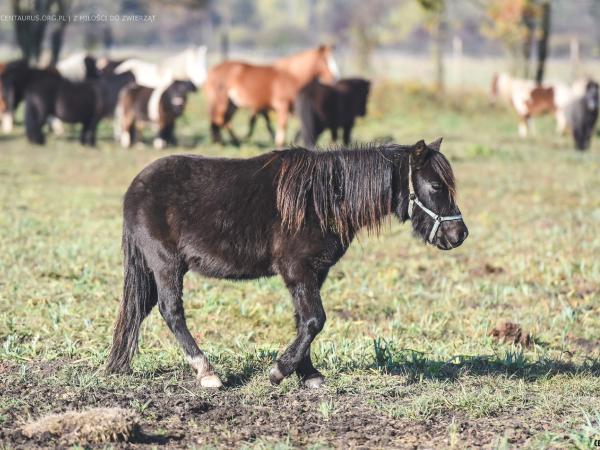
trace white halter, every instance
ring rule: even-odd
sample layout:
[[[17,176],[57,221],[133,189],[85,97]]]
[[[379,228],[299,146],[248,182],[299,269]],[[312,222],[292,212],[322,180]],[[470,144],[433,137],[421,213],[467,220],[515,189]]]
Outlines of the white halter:
[[[412,170],[410,156],[408,162],[409,166],[408,177],[409,195],[408,216],[412,219],[413,212],[415,204],[421,208],[424,212],[432,218],[434,222],[427,241],[433,244],[438,230],[442,222],[449,221],[462,220],[462,215],[445,216],[441,216],[428,209],[418,198],[413,187],[412,176]]]

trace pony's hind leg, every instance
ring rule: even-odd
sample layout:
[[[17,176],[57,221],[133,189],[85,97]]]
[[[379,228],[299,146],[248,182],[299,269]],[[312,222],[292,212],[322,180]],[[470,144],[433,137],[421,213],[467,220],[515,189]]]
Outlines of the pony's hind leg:
[[[185,272],[177,263],[164,267],[160,270],[154,271],[158,292],[158,306],[162,316],[183,350],[190,365],[196,370],[198,379],[202,387],[217,388],[222,386],[221,381],[214,371],[207,358],[197,345],[187,326],[183,306],[183,277]]]
[[[319,290],[320,283],[316,274],[300,269],[293,263],[294,267],[281,274],[291,294],[294,302],[297,328],[297,335],[293,342],[286,349],[271,370],[269,376],[271,383],[278,384],[287,376],[296,371],[306,387],[319,387],[323,381],[323,377],[314,367],[310,358],[310,345],[318,333],[323,329],[326,319],[325,312],[323,308]]]

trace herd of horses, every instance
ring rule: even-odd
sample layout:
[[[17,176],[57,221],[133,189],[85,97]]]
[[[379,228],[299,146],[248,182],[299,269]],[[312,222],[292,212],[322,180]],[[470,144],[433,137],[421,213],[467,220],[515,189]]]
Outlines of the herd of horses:
[[[226,129],[233,144],[240,145],[240,140],[233,131],[231,122],[236,110],[242,108],[250,109],[251,117],[247,140],[252,136],[257,116],[263,116],[271,136],[277,146],[284,145],[289,117],[296,110],[300,110],[301,130],[296,136],[296,140],[301,137],[304,145],[314,145],[323,129],[330,129],[333,140],[337,139],[338,129],[343,128],[344,143],[349,142],[356,117],[365,116],[370,83],[362,79],[338,80],[339,72],[330,46],[323,46],[299,52],[275,61],[270,65],[255,65],[240,61],[226,61],[207,70],[205,47],[190,48],[157,64],[137,59],[111,60],[105,58],[97,59],[82,53],[73,55],[59,62],[55,67],[41,68],[30,67],[23,59],[0,64],[0,109],[4,132],[12,131],[14,113],[21,103],[25,104],[24,120],[27,138],[34,144],[44,144],[47,125],[60,135],[62,122],[81,124],[80,142],[84,145],[95,146],[97,126],[102,119],[114,119],[115,138],[125,147],[130,147],[145,124],[151,124],[157,131],[154,146],[158,148],[176,144],[175,125],[177,118],[183,114],[189,94],[203,88],[208,103],[211,135],[214,142],[222,142],[221,130]],[[269,115],[270,110],[276,114],[276,128],[274,132]]]
[[[286,142],[287,123],[291,114],[296,114],[300,120],[300,130],[292,140],[307,146],[314,146],[320,134],[328,128],[335,143],[341,127],[344,143],[349,144],[356,117],[365,116],[371,82],[358,78],[339,80],[339,72],[330,47],[323,45],[273,61],[270,65],[258,65],[240,61],[226,61],[207,70],[205,46],[192,47],[157,64],[135,58],[122,60],[96,59],[83,53],[75,54],[59,62],[56,66],[42,69],[31,67],[22,59],[0,65],[0,110],[3,132],[12,130],[14,113],[20,103],[25,102],[25,122],[26,134],[30,142],[42,145],[45,141],[44,129],[48,125],[59,135],[62,131],[62,122],[81,124],[80,142],[85,145],[95,146],[97,124],[104,119],[114,119],[115,138],[125,147],[131,147],[145,124],[151,124],[156,131],[154,146],[158,148],[176,144],[175,121],[183,114],[189,94],[203,88],[208,106],[210,121],[210,132],[213,142],[223,142],[221,131],[226,130],[232,144],[239,145],[241,141],[233,131],[232,119],[238,108],[250,110],[251,116],[246,140],[251,139],[258,116],[263,117],[272,140],[280,147]],[[531,128],[531,117],[546,114],[554,114],[558,133],[571,132],[577,149],[583,150],[589,147],[595,128],[599,107],[599,86],[593,79],[579,79],[571,85],[557,82],[538,84],[531,80],[516,78],[501,72],[493,77],[491,94],[495,98],[502,98],[514,108],[519,121],[519,134],[526,138]],[[269,114],[275,112],[276,126],[274,130]]]

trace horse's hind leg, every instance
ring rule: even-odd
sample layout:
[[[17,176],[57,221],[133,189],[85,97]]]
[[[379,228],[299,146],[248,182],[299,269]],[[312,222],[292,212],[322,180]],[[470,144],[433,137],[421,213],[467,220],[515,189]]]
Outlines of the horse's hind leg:
[[[300,268],[296,263],[292,263],[293,267],[288,268],[281,274],[293,298],[296,316],[297,330],[297,336],[284,352],[271,370],[269,376],[271,383],[279,384],[283,378],[296,371],[306,386],[311,387],[319,387],[323,381],[323,377],[314,367],[310,358],[310,346],[315,337],[324,327],[326,316],[322,304],[319,290],[320,284],[319,277],[314,272]]]
[[[257,115],[257,113],[253,113],[250,118],[248,131],[246,136],[245,139],[246,140],[250,140],[253,134],[256,123]]]
[[[232,141],[233,145],[238,146],[240,145],[240,141],[235,134],[232,127],[231,121],[237,109],[236,105],[230,100],[228,100],[227,109],[224,115],[224,126],[227,130],[229,134]]]
[[[275,140],[275,132],[272,126],[269,116],[269,111],[264,109],[261,113],[265,120],[266,126],[268,130],[270,136],[273,141]]]
[[[223,385],[214,371],[207,358],[200,349],[188,329],[184,313],[183,300],[183,278],[185,271],[177,264],[173,264],[154,271],[158,292],[158,306],[162,316],[184,352],[189,363],[197,372],[197,377],[203,387],[217,388]]]

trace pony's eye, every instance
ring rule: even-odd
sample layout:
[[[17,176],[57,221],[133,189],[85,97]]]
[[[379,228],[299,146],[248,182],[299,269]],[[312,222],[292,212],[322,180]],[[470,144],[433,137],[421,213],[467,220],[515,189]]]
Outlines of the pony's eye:
[[[433,182],[432,184],[431,182],[431,187],[435,190],[440,190],[442,188],[442,184],[438,182]]]

